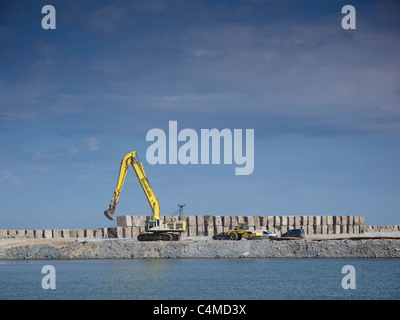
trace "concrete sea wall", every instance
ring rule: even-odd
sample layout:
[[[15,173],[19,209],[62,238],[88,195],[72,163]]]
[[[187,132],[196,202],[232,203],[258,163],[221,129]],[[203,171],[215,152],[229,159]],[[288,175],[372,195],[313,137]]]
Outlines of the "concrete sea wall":
[[[344,216],[223,216],[201,215],[174,217],[168,216],[163,217],[165,222],[173,219],[186,221],[187,227],[186,236],[210,236],[226,231],[241,222],[247,222],[251,231],[258,230],[268,230],[279,235],[291,229],[303,228],[306,234],[339,234],[346,233],[359,234],[364,233],[365,229],[364,220],[364,216],[352,216],[348,215]],[[151,216],[141,216],[125,215],[117,217],[117,226],[115,233],[135,236],[144,230],[145,221],[149,220]]]
[[[299,228],[303,228],[308,235],[321,234],[361,234],[367,231],[377,231],[381,232],[400,231],[400,225],[382,226],[368,226],[364,225],[364,216],[352,216],[348,215],[344,216],[223,216],[201,215],[179,217],[163,216],[164,221],[168,221],[174,219],[186,221],[187,227],[187,231],[181,236],[211,236],[228,230],[240,222],[247,222],[249,226],[250,230],[268,230],[279,235],[290,229]],[[124,215],[117,217],[117,226],[113,227],[92,229],[62,229],[30,230],[16,230],[0,229],[0,237],[16,237],[37,239],[82,238],[136,238],[139,233],[144,231],[145,222],[150,219],[150,216],[138,215]]]

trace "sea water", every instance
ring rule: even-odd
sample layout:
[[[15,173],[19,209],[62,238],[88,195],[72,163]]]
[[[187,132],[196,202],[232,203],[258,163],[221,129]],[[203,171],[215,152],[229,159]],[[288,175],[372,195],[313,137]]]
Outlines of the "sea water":
[[[92,300],[96,299],[171,300],[258,300],[281,299],[400,299],[400,259],[157,259],[135,260],[111,259],[109,260],[70,260],[0,261],[0,299],[79,299]],[[53,280],[54,289],[44,285]],[[351,266],[352,274],[346,272],[345,266]],[[351,280],[354,288],[345,286]],[[50,265],[54,268],[43,268]]]

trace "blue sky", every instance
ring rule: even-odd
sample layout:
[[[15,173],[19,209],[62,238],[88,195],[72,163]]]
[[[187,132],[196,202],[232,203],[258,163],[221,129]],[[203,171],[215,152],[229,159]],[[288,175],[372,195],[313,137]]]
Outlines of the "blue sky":
[[[177,203],[185,203],[184,214],[250,215],[364,215],[368,224],[399,224],[400,193],[400,23],[398,19],[400,8],[398,1],[176,1],[5,1],[0,3],[0,228],[18,229],[55,228],[96,228],[116,225],[103,216],[115,188],[120,161],[127,152],[137,151],[160,203],[162,215],[170,215],[178,209]],[[178,129],[191,128],[200,133],[200,129],[255,129],[255,156],[254,173],[246,176],[234,175],[236,165],[149,165],[146,160],[146,150],[152,144],[146,140],[146,133],[155,127],[167,131],[170,120],[178,120]],[[128,176],[115,214],[150,214],[150,209],[132,170]],[[42,6],[52,4],[56,10],[56,30],[45,30],[41,28]],[[356,10],[356,30],[345,30],[341,28],[342,6],[352,4]]]

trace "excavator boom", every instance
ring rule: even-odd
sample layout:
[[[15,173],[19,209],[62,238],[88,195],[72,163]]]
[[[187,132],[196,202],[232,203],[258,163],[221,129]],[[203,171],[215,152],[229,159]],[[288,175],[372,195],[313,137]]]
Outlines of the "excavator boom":
[[[104,211],[104,215],[110,220],[114,220],[114,214],[126,176],[128,169],[131,164],[140,183],[152,210],[154,220],[160,220],[160,208],[158,200],[155,195],[150,185],[142,165],[143,164],[138,161],[135,150],[134,152],[129,153],[122,159],[116,188],[112,197],[109,207],[109,209]]]

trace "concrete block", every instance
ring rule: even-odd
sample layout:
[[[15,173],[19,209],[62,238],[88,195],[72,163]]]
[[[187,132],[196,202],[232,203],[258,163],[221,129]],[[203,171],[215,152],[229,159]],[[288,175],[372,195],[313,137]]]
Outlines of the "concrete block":
[[[103,238],[103,229],[99,228],[100,229],[95,229],[94,232],[94,238],[99,238],[99,239]]]
[[[70,237],[73,238],[77,238],[78,236],[78,230],[76,229],[71,229],[70,232]]]
[[[140,216],[131,216],[131,224],[132,226],[136,226],[139,227],[141,222]]]
[[[71,237],[71,233],[70,229],[63,229],[62,228],[61,233],[62,238],[69,238]]]
[[[310,235],[314,234],[314,227],[313,225],[309,225],[308,224],[307,229],[305,232],[308,234],[312,234]]]
[[[321,224],[321,216],[314,216],[313,219],[313,224],[316,226],[320,226]]]
[[[254,218],[253,216],[247,216],[247,222],[249,226],[249,227],[253,227],[253,229],[255,225]]]
[[[197,234],[197,226],[198,225],[194,224],[195,225],[191,224],[187,227],[188,235],[191,236],[196,236]]]
[[[272,229],[274,226],[274,217],[272,216],[267,216],[267,228],[268,230],[272,230]]]
[[[132,222],[132,216],[130,215],[124,215],[122,216],[117,216],[117,226],[126,227],[131,227],[133,225]]]
[[[213,219],[214,217],[210,215],[206,215],[205,217],[204,215],[204,222],[205,226],[213,226],[214,224],[214,219]]]
[[[348,233],[348,229],[347,224],[342,224],[341,227],[341,233],[344,234]]]
[[[328,224],[327,227],[327,233],[330,234],[334,234],[334,229],[332,224]]]
[[[60,229],[54,229],[52,230],[53,234],[53,238],[57,239],[62,237],[62,233]]]
[[[274,216],[274,227],[277,228],[279,227],[280,230],[281,224],[281,217],[279,216]]]
[[[321,234],[328,234],[327,225],[325,224],[326,225],[321,225]]]
[[[204,225],[204,216],[200,215],[195,215],[196,220],[196,224],[197,226],[200,225]]]
[[[214,219],[214,225],[217,226],[222,226],[222,217],[220,216],[215,216]]]
[[[205,234],[206,236],[210,236],[214,235],[214,221],[213,216],[205,216],[204,220],[205,222]]]
[[[287,232],[288,228],[286,225],[282,225],[280,231],[282,233],[283,233]]]
[[[354,226],[351,224],[350,223],[347,227],[348,229],[348,233],[354,233]]]
[[[238,217],[236,216],[231,216],[231,228],[233,228],[233,227],[238,225]]]
[[[131,216],[131,226],[144,227],[146,221],[149,220],[149,217],[144,215],[133,215],[135,216]]]
[[[223,226],[221,225],[215,225],[214,228],[214,232],[215,234],[219,234],[219,233],[223,232]]]
[[[8,230],[8,236],[17,236],[17,230]]]
[[[327,216],[321,216],[321,225],[327,225]]]
[[[139,227],[132,227],[132,238],[138,238],[136,237],[140,234]]]
[[[132,238],[132,228],[134,227],[122,227],[122,237],[125,238]]]
[[[28,238],[34,238],[34,230],[26,230],[26,232],[25,236]]]
[[[333,216],[333,224],[336,225],[340,225],[341,223],[341,221],[340,216]]]
[[[347,220],[348,222],[348,216],[341,216],[341,224],[343,225],[347,225],[348,224]]]
[[[205,236],[205,229],[204,225],[198,225],[197,228],[197,236]]]
[[[199,226],[203,227],[203,231],[204,229],[204,216],[200,215],[196,215],[196,223],[197,229]]]
[[[286,228],[288,224],[288,220],[287,216],[280,216],[281,224],[281,226],[286,226]],[[285,230],[284,232],[286,232]]]
[[[85,230],[83,229],[77,229],[77,237],[80,238],[84,238],[85,236]]]
[[[40,239],[44,238],[43,237],[43,230],[34,230],[34,237]]]
[[[328,225],[333,225],[333,216],[327,216],[326,219],[327,222],[325,223]]]
[[[258,216],[254,216],[254,226],[256,230],[259,230],[261,227],[260,221],[260,217]]]
[[[188,226],[192,227],[196,227],[197,225],[197,223],[196,216],[189,216],[187,220],[187,222]]]
[[[226,226],[226,228],[230,228],[232,224],[231,216],[225,216],[221,217],[222,219],[222,224],[224,228],[224,231]]]
[[[107,228],[107,237],[110,238],[122,238],[123,236],[123,234],[122,227],[120,227],[116,226],[118,227],[113,227]]]
[[[92,229],[85,229],[85,237],[88,238],[93,238],[94,236],[94,230]]]
[[[338,225],[334,224],[333,227],[333,233],[336,234],[340,234],[341,232],[341,230],[340,225]]]
[[[51,239],[52,237],[52,230],[43,230],[43,238],[47,239]]]
[[[358,227],[359,223],[359,216],[354,216],[353,219],[353,225],[357,225]]]
[[[16,230],[16,236],[19,237],[25,237],[25,230]]]
[[[300,216],[301,218],[301,225],[303,226],[308,225],[308,216]]]
[[[0,237],[4,237],[8,235],[8,230],[4,229],[0,229]]]
[[[246,222],[244,217],[242,216],[237,216],[237,220],[239,224],[240,223]]]
[[[348,215],[347,218],[347,224],[349,225],[353,225],[354,224],[354,220],[353,216]]]
[[[308,225],[311,226],[315,225],[314,224],[314,216],[307,216]]]
[[[294,216],[294,226],[295,228],[299,228],[301,224],[301,220],[300,216]]]

